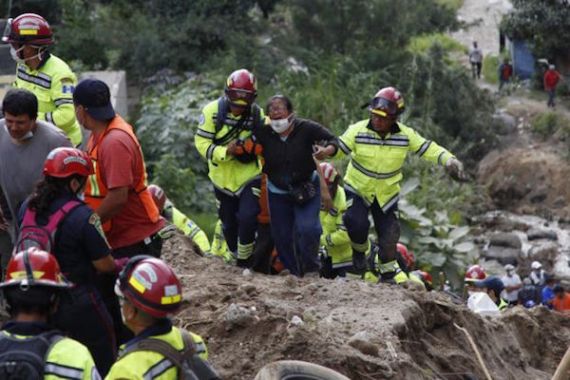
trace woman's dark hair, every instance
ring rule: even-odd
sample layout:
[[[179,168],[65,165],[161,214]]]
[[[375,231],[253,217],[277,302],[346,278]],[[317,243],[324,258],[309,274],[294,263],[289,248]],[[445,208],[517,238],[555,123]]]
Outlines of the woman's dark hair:
[[[279,94],[273,96],[267,101],[265,110],[267,115],[269,112],[269,108],[271,105],[275,100],[279,100],[285,103],[285,105],[289,113],[293,113],[293,105],[290,99],[286,96]]]
[[[44,316],[49,316],[51,310],[58,299],[60,294],[60,289],[58,289],[42,286],[36,286],[23,290],[18,286],[4,288],[4,294],[11,317],[15,317],[20,313],[35,313]]]
[[[59,178],[47,176],[37,184],[35,189],[31,196],[28,207],[39,215],[43,215],[48,216],[51,203],[65,192],[70,192],[69,184],[75,177],[79,182],[87,180],[86,178],[78,175],[73,175],[65,178]]]
[[[14,116],[27,115],[32,119],[37,119],[38,109],[38,101],[36,96],[30,91],[23,89],[10,89],[5,96],[2,103],[2,110],[3,114],[9,113],[9,114]]]

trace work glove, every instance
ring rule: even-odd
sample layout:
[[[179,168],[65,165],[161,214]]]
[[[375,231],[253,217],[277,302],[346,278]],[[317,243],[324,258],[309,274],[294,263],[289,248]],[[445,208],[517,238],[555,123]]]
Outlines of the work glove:
[[[176,232],[177,228],[172,224],[167,224],[167,225],[160,230],[159,230],[158,234],[162,240],[166,240],[174,236]]]
[[[449,176],[453,179],[457,181],[464,182],[468,179],[464,170],[463,165],[456,157],[450,157],[445,164],[445,168]]]

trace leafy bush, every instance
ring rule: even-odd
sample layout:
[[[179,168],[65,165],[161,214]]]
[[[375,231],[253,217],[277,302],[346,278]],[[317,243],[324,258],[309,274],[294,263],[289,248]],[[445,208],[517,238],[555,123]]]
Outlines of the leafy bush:
[[[439,44],[447,52],[457,52],[466,54],[469,51],[466,47],[455,39],[446,34],[440,33],[435,33],[431,34],[426,34],[411,38],[407,48],[412,54],[428,53],[429,49],[435,44]]]
[[[564,134],[570,133],[570,121],[563,116],[555,112],[546,112],[538,115],[534,118],[531,124],[531,127],[534,132],[540,135],[544,138],[548,137],[559,131]]]
[[[498,69],[500,64],[499,57],[489,54],[484,57],[483,61],[482,70],[482,74],[485,80],[486,81],[492,84],[499,84],[499,78]]]

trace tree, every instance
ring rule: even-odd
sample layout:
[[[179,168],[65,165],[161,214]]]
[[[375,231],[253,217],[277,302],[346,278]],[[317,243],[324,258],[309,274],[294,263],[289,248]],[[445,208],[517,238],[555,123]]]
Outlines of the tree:
[[[536,57],[545,57],[555,62],[557,58],[568,59],[570,54],[568,48],[570,45],[570,6],[567,1],[541,0],[513,0],[513,10],[502,19],[501,27],[506,34],[511,38],[525,40],[529,42],[533,52]]]

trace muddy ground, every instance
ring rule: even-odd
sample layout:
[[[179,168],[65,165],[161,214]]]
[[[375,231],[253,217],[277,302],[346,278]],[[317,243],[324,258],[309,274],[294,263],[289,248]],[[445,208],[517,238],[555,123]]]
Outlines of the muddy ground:
[[[466,337],[454,324],[464,327],[469,331],[494,379],[550,379],[570,342],[570,318],[540,307],[530,310],[517,307],[494,319],[479,317],[441,292],[414,291],[382,284],[376,285],[353,280],[298,279],[292,276],[243,275],[240,269],[228,266],[217,259],[198,257],[183,237],[177,236],[165,244],[164,257],[174,267],[181,278],[185,291],[185,307],[176,317],[177,324],[200,334],[207,340],[211,361],[225,379],[251,379],[264,364],[281,359],[295,359],[309,361],[337,370],[352,379],[484,379],[484,374]]]

